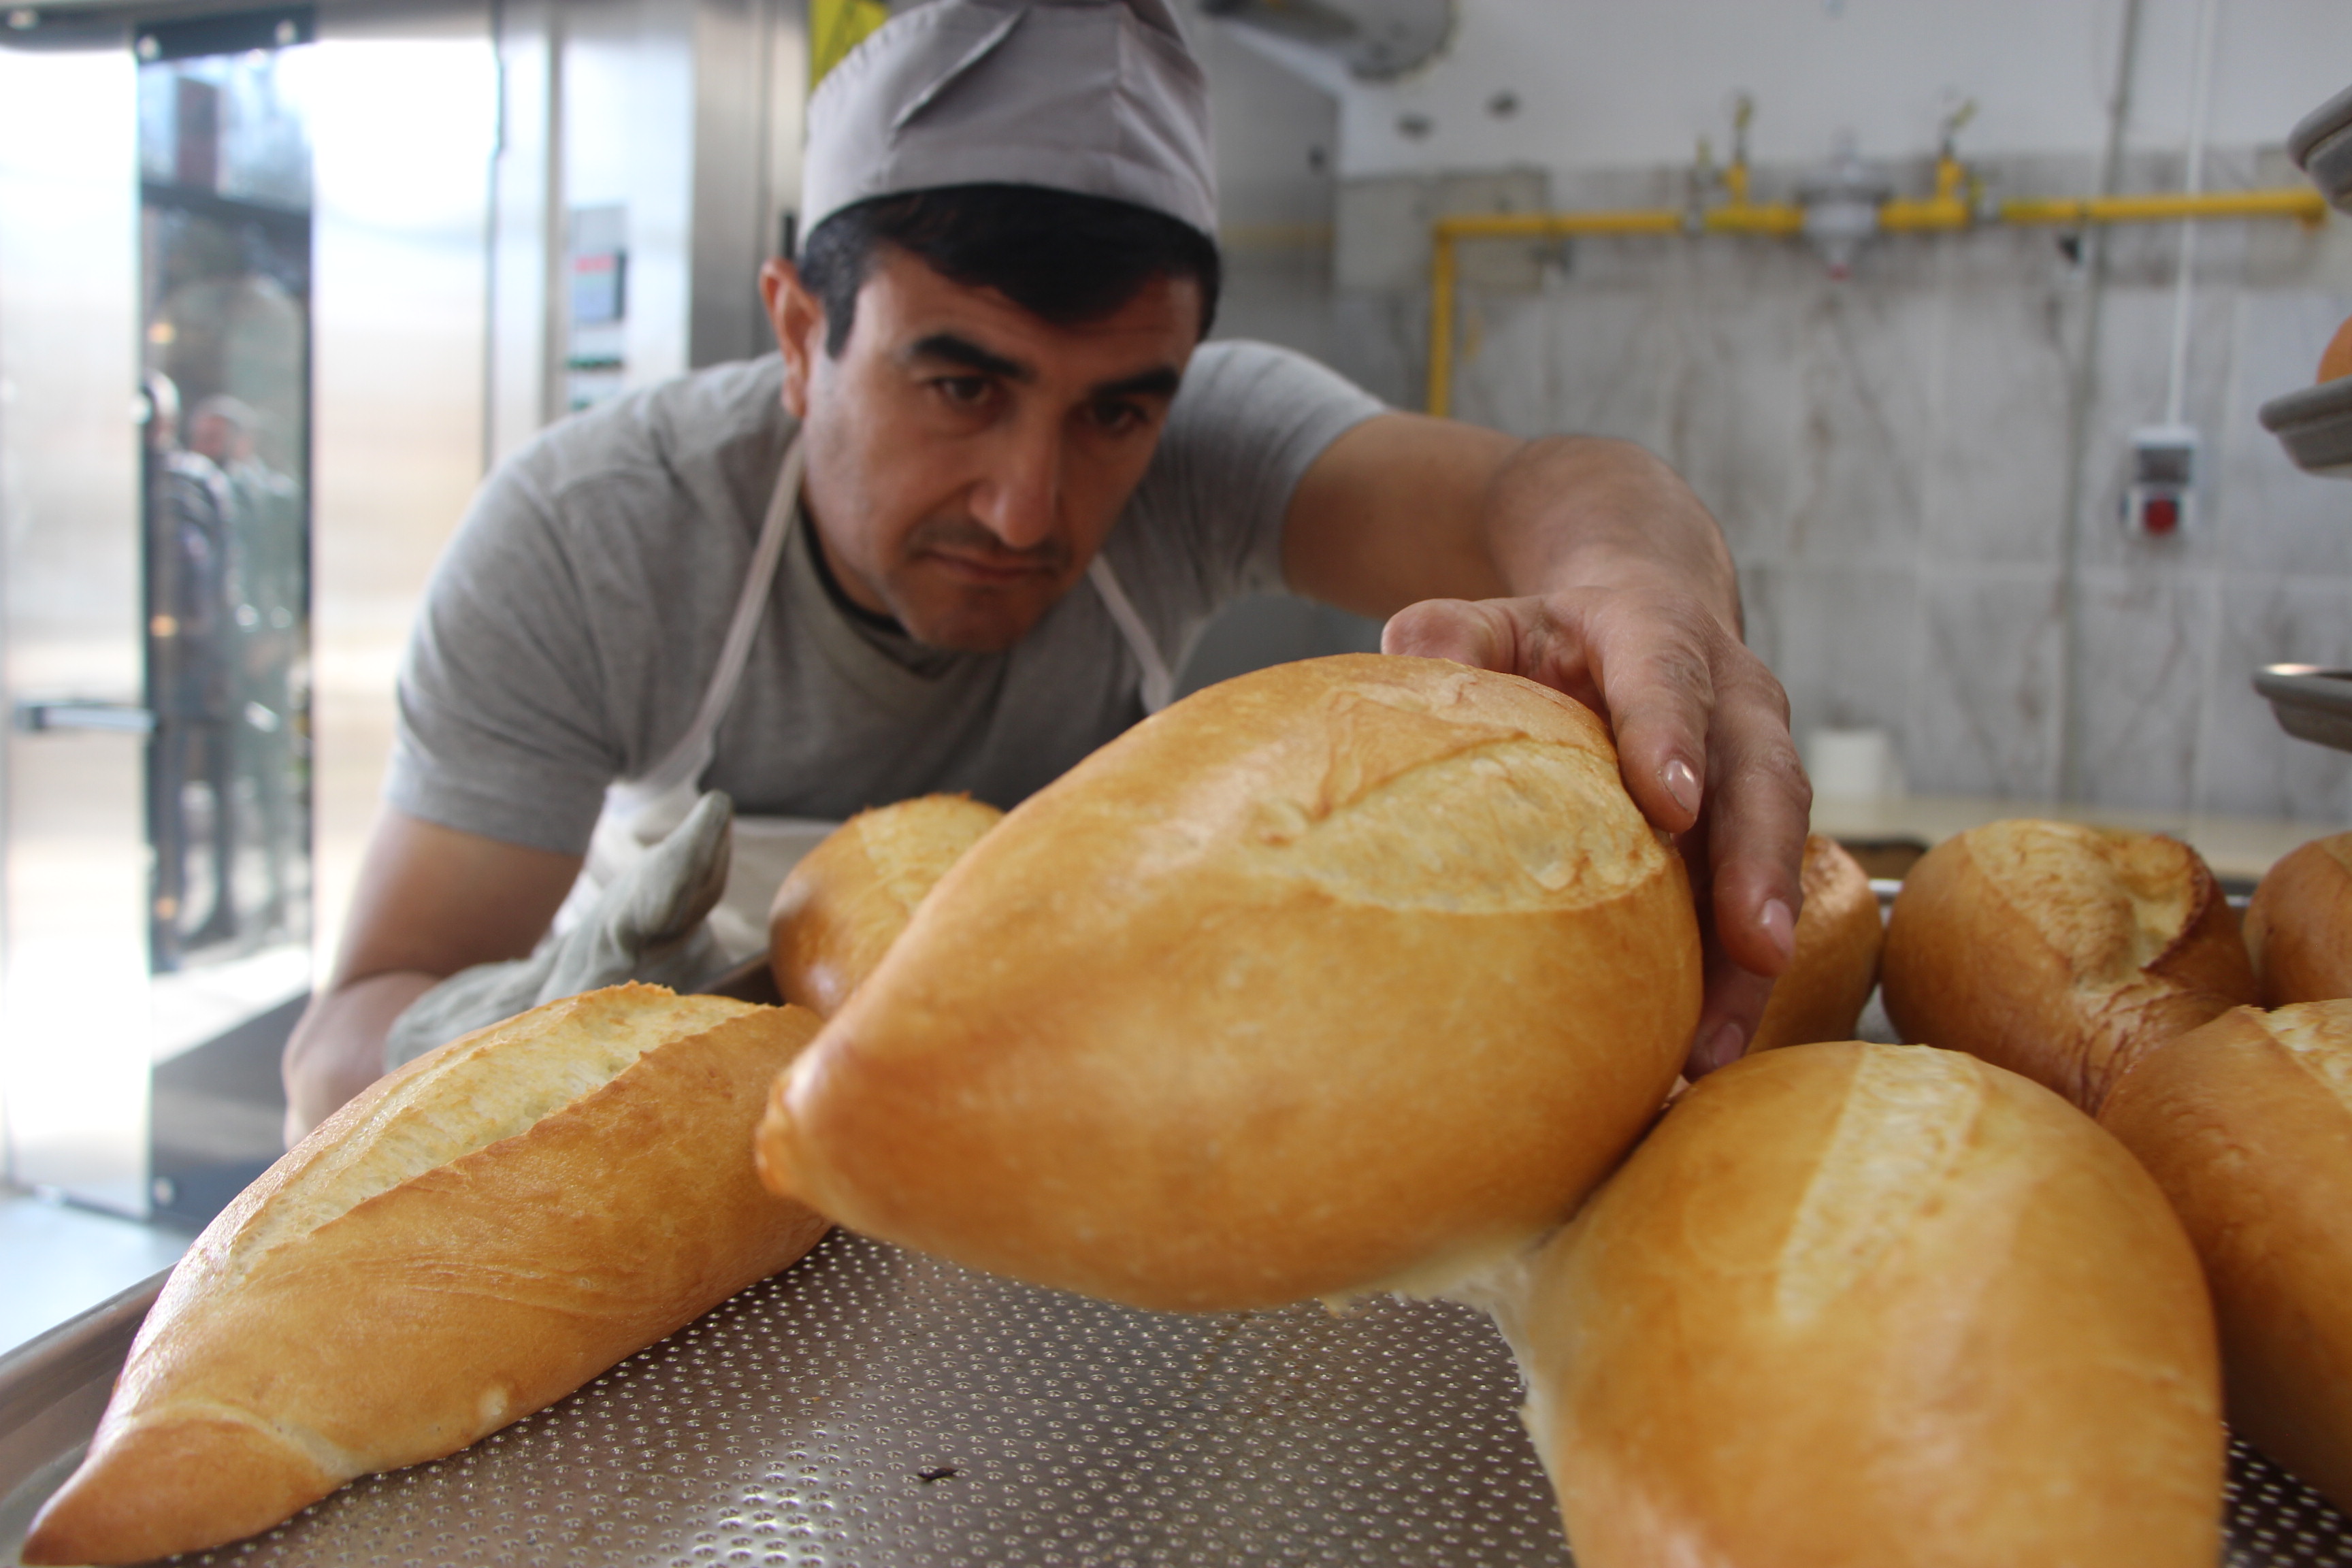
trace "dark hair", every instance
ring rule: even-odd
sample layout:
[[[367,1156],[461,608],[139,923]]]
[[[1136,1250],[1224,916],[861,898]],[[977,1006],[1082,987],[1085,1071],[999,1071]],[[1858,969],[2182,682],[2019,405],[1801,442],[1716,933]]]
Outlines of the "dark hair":
[[[798,266],[802,279],[825,309],[827,353],[838,357],[851,332],[856,299],[878,246],[895,245],[959,285],[996,289],[1024,310],[1057,326],[1091,322],[1115,313],[1154,277],[1190,277],[1202,294],[1201,335],[1205,338],[1214,317],[1221,282],[1220,255],[1210,237],[1174,217],[1125,202],[1035,186],[972,184],[873,198],[832,214],[806,237]]]

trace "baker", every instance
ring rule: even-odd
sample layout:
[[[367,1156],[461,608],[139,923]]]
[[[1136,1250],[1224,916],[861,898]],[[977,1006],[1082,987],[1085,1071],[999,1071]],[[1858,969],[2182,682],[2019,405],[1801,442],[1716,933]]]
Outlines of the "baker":
[[[1717,524],[1670,469],[1630,444],[1567,437],[1531,440],[1392,410],[1308,359],[1259,343],[1207,342],[1221,280],[1205,84],[1167,0],[936,0],[889,21],[826,77],[811,103],[800,259],[770,261],[759,279],[780,353],[691,374],[562,422],[493,473],[435,574],[400,676],[397,743],[340,954],[287,1048],[289,1131],[303,1131],[401,1058],[535,1002],[632,975],[690,984],[760,943],[765,903],[793,853],[856,809],[932,791],[962,791],[1008,808],[1162,703],[1192,635],[1237,595],[1282,589],[1386,621],[1382,647],[1520,673],[1577,696],[1611,718],[1628,789],[1654,825],[1683,838],[1712,915],[1708,996],[1691,1057],[1699,1070],[1737,1056],[1791,948],[1808,798],[1779,684],[1742,643],[1736,574]]]

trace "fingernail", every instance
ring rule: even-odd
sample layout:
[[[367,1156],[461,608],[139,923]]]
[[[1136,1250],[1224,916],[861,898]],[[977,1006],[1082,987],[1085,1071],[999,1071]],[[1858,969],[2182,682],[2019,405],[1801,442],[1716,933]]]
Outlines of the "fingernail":
[[[1690,765],[1679,758],[1667,763],[1662,772],[1663,781],[1671,795],[1684,810],[1695,816],[1700,808],[1702,795],[1700,782]]]
[[[1758,922],[1784,962],[1793,957],[1795,917],[1786,902],[1775,899],[1766,901],[1759,912]]]
[[[1737,1023],[1727,1021],[1717,1027],[1697,1056],[1696,1064],[1702,1073],[1711,1072],[1739,1058],[1745,1043],[1745,1033]]]

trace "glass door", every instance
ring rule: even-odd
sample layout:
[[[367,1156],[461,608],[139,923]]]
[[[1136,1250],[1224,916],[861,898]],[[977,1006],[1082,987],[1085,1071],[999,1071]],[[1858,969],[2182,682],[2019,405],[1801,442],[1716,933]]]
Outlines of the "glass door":
[[[138,38],[142,343],[144,347],[145,678],[155,721],[148,758],[150,832],[155,859],[149,908],[151,967],[163,975],[305,947],[310,929],[309,604],[310,146],[300,100],[302,19],[261,16],[147,30]]]
[[[156,1211],[201,1223],[276,1157],[281,1131],[273,1088],[278,1049],[309,989],[312,908],[310,633],[312,150],[307,91],[314,71],[311,13],[302,6],[150,26],[137,32],[142,451],[144,686],[152,724],[145,756],[145,804],[150,858],[145,905],[152,1059],[150,1199]]]
[[[0,537],[5,540],[5,673],[11,718],[5,768],[5,944],[0,958],[0,1109],[9,1179],[114,1210],[205,1218],[278,1152],[277,1116],[241,1080],[275,1073],[275,1050],[308,990],[312,921],[310,738],[311,150],[305,99],[313,25],[307,6],[71,37],[0,32]]]

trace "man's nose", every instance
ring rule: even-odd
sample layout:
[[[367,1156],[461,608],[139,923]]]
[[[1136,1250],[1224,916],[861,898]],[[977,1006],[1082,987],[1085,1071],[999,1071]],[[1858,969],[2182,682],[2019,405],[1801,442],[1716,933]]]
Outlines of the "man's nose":
[[[992,455],[987,471],[974,486],[969,501],[975,519],[1009,549],[1031,549],[1053,537],[1058,513],[1061,449],[1059,433],[1048,427],[1011,429]]]

